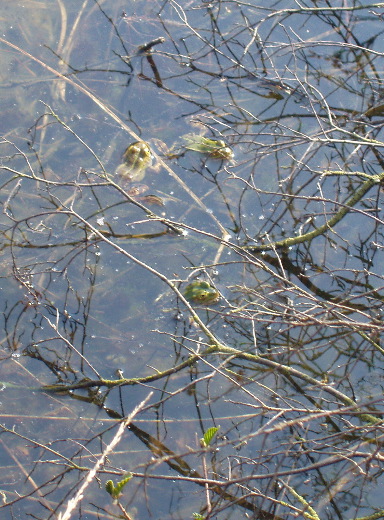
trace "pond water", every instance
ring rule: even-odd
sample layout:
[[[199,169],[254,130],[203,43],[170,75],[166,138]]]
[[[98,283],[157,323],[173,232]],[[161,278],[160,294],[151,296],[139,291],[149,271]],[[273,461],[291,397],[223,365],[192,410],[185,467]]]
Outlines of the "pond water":
[[[43,3],[29,0],[0,5],[1,103],[1,304],[0,411],[1,519],[56,518],[196,519],[246,517],[266,520],[379,518],[384,515],[382,497],[383,374],[382,315],[384,288],[382,267],[383,99],[383,6],[364,2],[227,1],[63,0]],[[139,178],[127,180],[116,174],[128,146],[142,140],[151,148],[151,164],[139,168],[137,157],[125,168]],[[193,282],[206,282],[219,298],[186,300],[186,288]],[[109,479],[117,486],[128,472],[134,475],[116,499],[104,487]],[[117,437],[119,424],[141,404],[128,425]],[[213,440],[200,441],[213,426]],[[214,157],[216,149],[229,151],[226,157]]]

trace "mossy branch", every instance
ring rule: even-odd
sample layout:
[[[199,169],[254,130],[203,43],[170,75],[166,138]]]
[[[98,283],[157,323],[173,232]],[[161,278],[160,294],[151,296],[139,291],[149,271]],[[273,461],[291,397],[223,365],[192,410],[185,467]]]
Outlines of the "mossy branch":
[[[188,366],[192,365],[199,360],[212,354],[233,356],[233,358],[242,359],[259,364],[275,371],[285,376],[295,378],[315,387],[320,387],[324,391],[337,399],[346,406],[351,408],[351,412],[357,416],[363,421],[371,425],[377,425],[383,421],[371,414],[364,413],[357,405],[355,401],[333,387],[333,386],[320,382],[314,378],[296,369],[268,359],[256,354],[246,353],[218,342],[201,353],[190,356],[187,360],[172,368],[152,375],[140,378],[132,378],[113,380],[100,379],[96,380],[86,380],[70,385],[46,385],[41,387],[41,391],[52,392],[66,392],[72,390],[96,387],[106,387],[111,388],[117,386],[123,386],[147,383],[159,380]]]
[[[356,520],[377,520],[381,518],[384,518],[384,510],[382,509],[371,515],[370,515],[363,517],[358,517],[354,519]]]
[[[309,520],[321,520],[316,512],[309,504],[302,495],[300,495],[290,486],[286,483],[284,483],[284,485],[289,492],[305,507],[306,511],[303,512],[303,517]],[[282,504],[285,505],[287,504]]]
[[[370,176],[364,175],[367,179],[344,204],[338,212],[321,226],[305,234],[293,237],[289,237],[283,240],[257,245],[247,246],[243,249],[253,252],[259,252],[276,249],[288,248],[301,243],[308,242],[332,229],[336,224],[340,222],[374,185],[380,184],[384,179],[384,171],[379,174]],[[325,174],[340,174],[343,172],[337,171],[330,171]]]

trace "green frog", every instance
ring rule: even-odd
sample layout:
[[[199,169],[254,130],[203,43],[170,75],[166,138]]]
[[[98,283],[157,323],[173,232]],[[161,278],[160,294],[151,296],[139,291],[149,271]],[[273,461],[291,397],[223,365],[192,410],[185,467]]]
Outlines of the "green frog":
[[[130,144],[125,151],[122,158],[123,162],[117,167],[116,172],[124,181],[133,182],[139,182],[145,177],[146,169],[152,165],[152,153],[149,144],[144,141],[137,141]]]
[[[148,186],[143,184],[139,184],[143,179],[146,173],[147,168],[152,167],[152,153],[149,144],[144,141],[137,141],[130,144],[125,151],[122,158],[123,162],[116,168],[116,174],[121,177],[125,186],[125,189],[129,196],[139,201],[149,204],[163,206],[164,204],[163,199],[155,195],[148,195],[140,196],[148,190]]]
[[[220,297],[220,293],[211,285],[205,281],[194,281],[187,286],[183,294],[188,301],[199,304],[206,304],[206,305],[217,302]]]
[[[234,156],[232,149],[222,140],[218,139],[213,139],[207,138],[201,135],[195,134],[188,134],[183,136],[183,139],[186,141],[185,148],[191,150],[204,154],[208,155],[210,158],[224,160],[232,160]]]

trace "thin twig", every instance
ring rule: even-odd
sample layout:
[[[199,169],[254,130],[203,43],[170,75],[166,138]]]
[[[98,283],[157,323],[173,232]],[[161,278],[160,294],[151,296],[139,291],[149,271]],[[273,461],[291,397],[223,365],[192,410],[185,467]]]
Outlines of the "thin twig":
[[[143,409],[153,394],[151,391],[146,398],[138,404],[126,419],[122,420],[120,425],[114,437],[97,462],[74,497],[68,501],[66,509],[64,513],[60,513],[57,520],[69,520],[74,510],[82,500],[86,489],[95,476],[107,457],[119,443],[124,432],[127,427],[138,413],[143,410]]]

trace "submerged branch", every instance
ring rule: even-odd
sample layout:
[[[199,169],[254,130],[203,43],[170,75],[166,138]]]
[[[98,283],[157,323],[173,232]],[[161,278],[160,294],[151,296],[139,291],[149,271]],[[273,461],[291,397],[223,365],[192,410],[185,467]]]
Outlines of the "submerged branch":
[[[245,246],[244,249],[251,252],[259,252],[277,249],[285,249],[301,243],[309,242],[315,238],[327,232],[328,230],[333,231],[333,227],[343,219],[364,196],[372,187],[382,183],[384,179],[384,171],[378,175],[369,176],[371,177],[363,183],[337,213],[324,224],[316,229],[305,234],[294,237],[289,237],[283,240],[268,243],[259,245]]]
[[[350,414],[358,416],[363,421],[373,425],[383,424],[383,420],[361,410],[356,402],[345,394],[339,391],[330,385],[319,381],[301,371],[287,365],[273,361],[262,356],[240,351],[234,348],[227,346],[217,340],[215,344],[199,354],[193,355],[182,363],[172,368],[157,373],[150,376],[112,380],[103,379],[91,380],[86,380],[68,385],[59,384],[49,385],[43,385],[40,389],[41,391],[59,393],[81,389],[96,387],[105,387],[109,388],[140,384],[145,384],[162,379],[185,368],[210,355],[215,354],[222,354],[231,356],[235,359],[241,359],[253,362],[279,373],[289,378],[293,377],[323,391],[336,398],[342,403],[350,408]],[[344,409],[343,413],[347,413]]]

